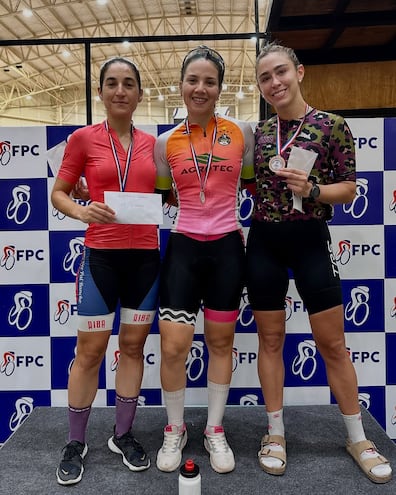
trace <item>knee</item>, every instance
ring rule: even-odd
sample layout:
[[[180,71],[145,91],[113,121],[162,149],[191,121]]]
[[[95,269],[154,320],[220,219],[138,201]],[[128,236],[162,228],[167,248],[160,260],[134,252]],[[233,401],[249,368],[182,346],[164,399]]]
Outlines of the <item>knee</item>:
[[[133,343],[129,343],[125,344],[120,345],[120,355],[130,358],[128,359],[139,360],[143,359],[143,347],[141,344]]]
[[[191,346],[186,346],[184,343],[172,341],[172,340],[161,338],[161,360],[169,364],[175,362],[185,362],[189,351]]]
[[[283,332],[273,332],[271,333],[259,332],[259,349],[265,352],[270,353],[277,353],[282,352],[284,343],[285,336]]]
[[[206,340],[208,351],[210,355],[214,355],[219,357],[232,356],[233,341],[234,342],[233,336],[229,338],[214,339]]]
[[[105,349],[93,348],[88,349],[84,348],[85,349],[78,350],[76,356],[74,364],[78,366],[84,370],[84,371],[88,371],[92,370],[99,369],[105,354]]]
[[[348,359],[349,361],[349,356],[346,347],[344,339],[336,340],[336,341],[317,344],[318,349],[320,353],[325,361],[335,361],[338,363],[343,359]]]

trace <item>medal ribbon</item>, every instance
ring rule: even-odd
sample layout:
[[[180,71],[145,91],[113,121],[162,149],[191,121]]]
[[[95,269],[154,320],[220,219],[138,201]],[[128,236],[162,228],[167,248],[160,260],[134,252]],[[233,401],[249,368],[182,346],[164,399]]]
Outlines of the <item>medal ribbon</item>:
[[[195,166],[196,171],[200,185],[200,192],[204,192],[206,185],[212,161],[214,145],[216,140],[217,132],[217,119],[215,114],[215,127],[213,131],[211,149],[210,153],[208,155],[205,167],[205,175],[203,181],[200,171],[197,156],[192,142],[190,129],[187,117],[185,120],[185,125],[186,131],[189,137],[189,140],[192,158]]]
[[[130,168],[132,156],[133,148],[133,136],[131,131],[131,142],[129,145],[127,152],[126,164],[125,166],[124,175],[122,175],[122,170],[120,162],[116,148],[112,137],[109,128],[107,120],[105,122],[105,127],[108,133],[109,138],[117,171],[119,183],[120,191],[124,192]]]
[[[306,116],[308,112],[309,106],[310,105],[306,104],[305,113],[303,118],[302,118],[296,131],[286,143],[284,146],[281,146],[281,142],[280,121],[278,114],[277,117],[277,155],[282,156],[282,154],[288,146],[292,144],[295,140],[299,134],[304,123],[305,119]]]

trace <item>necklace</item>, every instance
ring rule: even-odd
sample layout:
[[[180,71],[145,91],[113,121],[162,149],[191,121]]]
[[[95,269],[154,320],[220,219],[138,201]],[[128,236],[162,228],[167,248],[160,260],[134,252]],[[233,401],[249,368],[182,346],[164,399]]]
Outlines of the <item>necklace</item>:
[[[128,147],[127,154],[126,163],[125,167],[124,174],[122,174],[122,170],[118,154],[112,137],[109,128],[108,121],[106,120],[104,125],[106,130],[108,133],[109,139],[111,146],[116,167],[118,176],[120,191],[124,192],[130,168],[132,158],[133,146],[133,127],[131,124],[131,141]]]
[[[276,155],[271,158],[269,162],[269,166],[272,171],[275,172],[280,170],[286,166],[286,162],[282,155],[286,148],[292,144],[295,140],[299,134],[303,125],[310,108],[308,104],[306,104],[304,116],[301,119],[297,129],[288,141],[282,146],[281,143],[281,128],[280,122],[279,115],[277,115],[277,151]]]
[[[200,186],[200,191],[199,195],[201,203],[204,204],[206,199],[205,196],[205,189],[208,178],[209,173],[211,166],[213,155],[213,151],[216,140],[217,132],[217,118],[215,114],[215,125],[212,136],[212,140],[210,153],[207,154],[203,178],[200,171],[197,154],[193,145],[191,137],[191,132],[187,116],[184,122],[189,141],[191,152],[192,157],[197,175]]]

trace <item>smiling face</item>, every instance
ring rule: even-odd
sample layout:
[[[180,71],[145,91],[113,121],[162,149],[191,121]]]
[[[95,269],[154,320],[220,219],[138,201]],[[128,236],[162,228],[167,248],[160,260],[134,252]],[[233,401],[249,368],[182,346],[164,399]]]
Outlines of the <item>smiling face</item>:
[[[287,53],[279,51],[274,51],[268,53],[257,61],[256,71],[257,81],[260,92],[265,100],[274,107],[277,113],[287,112],[294,107],[299,106],[303,100],[300,89],[300,84],[304,75],[304,67],[300,64],[296,66]]]
[[[98,90],[99,95],[103,102],[109,118],[120,118],[131,119],[132,115],[136,108],[138,103],[142,100],[143,93],[139,83],[137,75],[131,64],[121,61],[114,61],[107,65],[101,77],[101,86]]]
[[[190,122],[198,123],[204,127],[213,115],[216,104],[221,92],[221,88],[219,84],[219,72],[218,68],[214,62],[205,58],[196,58],[190,61],[185,69],[183,79],[180,83],[180,91],[188,112],[188,118]]]

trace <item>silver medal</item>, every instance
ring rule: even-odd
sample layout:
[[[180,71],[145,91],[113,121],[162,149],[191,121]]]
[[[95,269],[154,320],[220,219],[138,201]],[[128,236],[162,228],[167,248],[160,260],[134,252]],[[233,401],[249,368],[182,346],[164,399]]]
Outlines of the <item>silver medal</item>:
[[[274,172],[278,171],[285,167],[286,163],[283,157],[279,155],[275,155],[277,156],[272,157],[269,162],[269,168]]]

